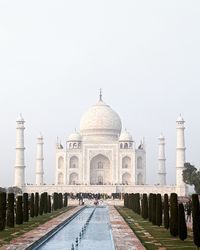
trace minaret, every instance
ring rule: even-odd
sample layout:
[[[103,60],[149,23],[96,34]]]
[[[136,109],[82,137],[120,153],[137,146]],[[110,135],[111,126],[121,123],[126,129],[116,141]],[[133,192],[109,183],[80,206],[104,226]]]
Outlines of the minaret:
[[[15,123],[17,123],[16,130],[16,151],[15,170],[15,186],[19,187],[21,188],[25,183],[25,173],[24,154],[25,149],[24,144],[24,128],[25,130],[24,124],[25,122],[21,114],[20,115]]]
[[[161,185],[166,185],[166,175],[165,160],[166,162],[165,153],[165,139],[163,135],[161,134],[158,139],[159,141],[158,146],[159,144],[158,153],[158,184]]]
[[[43,159],[44,161],[43,154],[43,138],[41,134],[39,137],[38,135],[37,141],[36,158],[36,185],[43,185],[43,173],[44,175],[43,166]]]
[[[184,183],[182,174],[183,174],[185,159],[185,149],[186,151],[185,145],[184,132],[185,128],[184,124],[185,122],[181,115],[177,118],[176,124],[177,136],[176,156],[176,183],[177,191],[178,195],[185,195],[186,191],[186,184]]]

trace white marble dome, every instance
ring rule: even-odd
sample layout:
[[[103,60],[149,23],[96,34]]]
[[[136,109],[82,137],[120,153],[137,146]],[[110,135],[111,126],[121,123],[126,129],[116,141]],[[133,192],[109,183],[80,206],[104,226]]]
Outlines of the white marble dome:
[[[132,135],[126,130],[122,132],[119,138],[119,141],[133,141]]]
[[[69,135],[68,140],[69,141],[81,141],[82,140],[81,135],[80,133],[75,131],[75,132]]]
[[[96,135],[96,136],[100,135],[107,136],[112,136],[117,137],[120,135],[122,126],[121,120],[119,116],[110,106],[106,104],[100,99],[97,103],[97,104],[89,108],[89,109],[82,117],[80,124],[80,133],[85,136]]]

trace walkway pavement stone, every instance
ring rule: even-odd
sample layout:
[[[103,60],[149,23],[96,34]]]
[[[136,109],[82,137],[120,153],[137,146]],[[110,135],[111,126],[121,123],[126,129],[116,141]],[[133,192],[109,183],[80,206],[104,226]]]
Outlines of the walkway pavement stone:
[[[11,241],[9,245],[5,245],[1,247],[0,246],[0,250],[24,250],[42,237],[47,234],[52,230],[56,228],[59,224],[63,222],[84,207],[80,206],[78,206],[60,215],[32,230],[15,239]]]
[[[119,213],[114,207],[115,206],[109,206],[109,215],[112,229],[113,235],[113,239],[115,244],[116,250],[144,250],[146,249],[142,244],[134,233],[128,225],[123,218]]]

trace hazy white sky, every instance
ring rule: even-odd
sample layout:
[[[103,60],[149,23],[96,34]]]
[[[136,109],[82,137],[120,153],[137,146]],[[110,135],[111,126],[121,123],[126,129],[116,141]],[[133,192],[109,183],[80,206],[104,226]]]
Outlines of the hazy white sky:
[[[1,117],[0,130],[0,186],[12,185],[14,181],[15,147],[15,123],[17,116],[21,111],[26,121],[25,139],[26,153],[26,180],[29,184],[34,182],[36,138],[41,131],[45,140],[44,150],[45,156],[44,166],[45,170],[45,182],[54,183],[55,155],[55,143],[58,135],[64,144],[68,136],[75,128],[79,128],[79,123],[82,113],[97,101],[99,88],[103,88],[103,98],[121,117],[123,124],[132,134],[138,145],[143,135],[146,139],[147,149],[147,179],[150,184],[156,182],[158,141],[158,137],[161,131],[165,135],[167,143],[166,148],[168,183],[173,183],[175,179],[175,156],[176,138],[175,121],[180,112],[186,120],[186,132],[187,160],[199,166],[200,162],[200,136],[199,132],[200,124],[199,106],[200,92],[200,1],[164,1],[119,1],[115,0],[97,1],[49,1],[16,1],[0,0],[0,113]]]

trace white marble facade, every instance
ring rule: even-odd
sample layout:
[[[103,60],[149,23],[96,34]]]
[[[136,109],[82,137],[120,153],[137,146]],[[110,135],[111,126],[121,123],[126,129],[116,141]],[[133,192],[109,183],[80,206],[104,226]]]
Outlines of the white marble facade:
[[[136,143],[129,132],[125,130],[122,133],[122,124],[119,115],[109,106],[103,102],[101,94],[100,98],[96,105],[92,106],[83,116],[80,123],[80,132],[75,132],[70,135],[66,143],[66,149],[59,143],[57,144],[56,153],[56,176],[55,185],[112,185],[142,185],[146,184],[146,156],[145,147],[143,143],[136,147]]]

